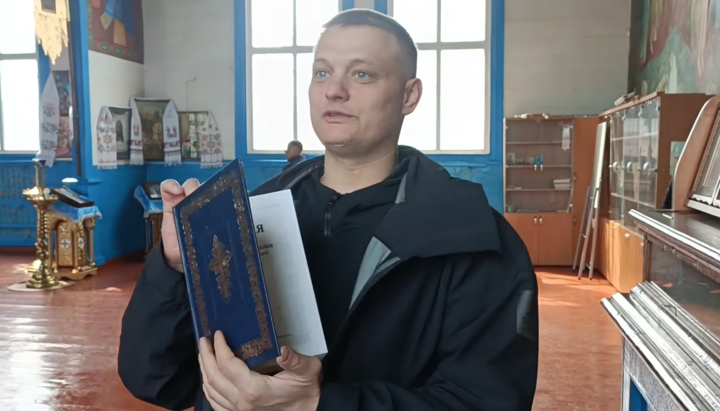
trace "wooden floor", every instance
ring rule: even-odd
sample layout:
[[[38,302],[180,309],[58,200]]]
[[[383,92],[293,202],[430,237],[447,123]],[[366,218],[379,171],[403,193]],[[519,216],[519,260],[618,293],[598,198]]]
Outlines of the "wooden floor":
[[[21,271],[33,257],[0,255],[0,398],[0,411],[82,411],[159,410],[135,399],[125,390],[117,375],[116,359],[121,317],[141,268],[140,264],[123,264],[103,268],[97,276],[60,291],[28,293],[7,291],[6,286],[25,280]],[[615,293],[605,280],[577,280],[566,271],[538,271],[540,289],[541,347],[539,380],[534,411],[576,410],[618,410],[620,403],[621,359],[619,334],[600,306],[600,299]]]

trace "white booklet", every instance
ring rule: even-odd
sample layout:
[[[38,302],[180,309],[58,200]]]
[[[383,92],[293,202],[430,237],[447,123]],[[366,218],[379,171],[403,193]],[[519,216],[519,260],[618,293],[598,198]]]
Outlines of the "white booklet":
[[[327,352],[327,348],[309,270],[307,263],[292,195],[289,189],[277,192],[249,197],[261,259],[267,292],[279,345],[287,346],[304,355],[323,357]]]

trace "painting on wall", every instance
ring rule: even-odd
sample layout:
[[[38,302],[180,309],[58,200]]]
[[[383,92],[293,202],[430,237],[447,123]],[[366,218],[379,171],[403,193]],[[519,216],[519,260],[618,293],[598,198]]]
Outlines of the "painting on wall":
[[[205,122],[208,117],[208,111],[200,111],[198,112],[178,112],[179,124],[182,149],[181,147],[182,160],[200,160],[200,135],[203,129]]]
[[[640,95],[646,95],[658,91],[673,93],[697,93],[720,94],[720,0],[636,0],[633,36],[633,52],[630,63],[630,71],[631,86]]]
[[[60,99],[60,112],[61,116],[65,116],[69,115],[69,111],[72,104],[72,93],[70,76],[70,72],[66,70],[60,71],[53,71],[53,74],[56,85]]]
[[[89,49],[95,51],[142,64],[144,60],[143,31],[143,24],[141,0],[89,0],[87,4],[88,10],[89,36]]]
[[[59,121],[59,131],[57,139],[56,158],[72,158],[73,136],[73,129],[70,115],[61,115]]]
[[[141,123],[143,150],[143,157],[145,161],[164,161],[165,156],[164,151],[163,118],[166,107],[170,100],[166,99],[135,99],[135,100]]]
[[[116,146],[117,160],[130,160],[130,133],[131,109],[127,108],[109,107],[109,110],[113,118],[115,124],[116,140]]]

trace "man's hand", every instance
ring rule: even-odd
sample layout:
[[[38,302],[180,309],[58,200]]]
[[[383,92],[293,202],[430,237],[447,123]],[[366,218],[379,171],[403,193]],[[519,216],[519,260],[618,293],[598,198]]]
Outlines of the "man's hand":
[[[163,182],[160,187],[160,191],[163,204],[163,218],[161,232],[165,260],[167,265],[178,271],[183,272],[182,263],[173,213],[173,207],[199,187],[199,180],[192,178],[185,181],[181,187],[176,180],[167,180]]]
[[[207,338],[201,338],[199,359],[203,378],[203,389],[212,407],[216,411],[315,411],[318,407],[322,366],[319,359],[302,355],[287,347],[282,347],[278,363],[284,370],[274,376],[261,375],[249,369],[245,363],[234,355],[221,332],[216,332],[213,345]]]

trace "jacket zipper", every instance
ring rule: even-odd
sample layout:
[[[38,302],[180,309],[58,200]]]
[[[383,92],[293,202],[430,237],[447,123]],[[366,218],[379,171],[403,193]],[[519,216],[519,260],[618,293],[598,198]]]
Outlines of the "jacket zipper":
[[[341,338],[347,327],[348,321],[353,313],[355,312],[360,302],[367,293],[377,282],[383,278],[392,270],[404,260],[398,260],[397,262],[387,267],[382,271],[373,275],[371,279],[363,288],[352,306],[344,318],[334,338],[329,347],[328,353],[334,353]],[[329,356],[326,356],[323,360],[323,364],[327,361]]]
[[[324,237],[330,237],[331,233],[331,212],[334,205],[342,195],[337,192],[330,200],[327,207],[324,220]]]

